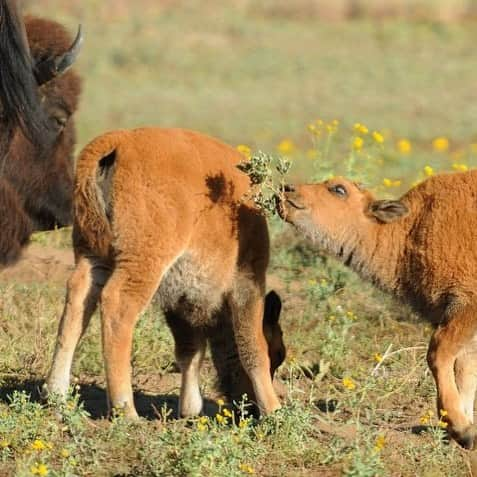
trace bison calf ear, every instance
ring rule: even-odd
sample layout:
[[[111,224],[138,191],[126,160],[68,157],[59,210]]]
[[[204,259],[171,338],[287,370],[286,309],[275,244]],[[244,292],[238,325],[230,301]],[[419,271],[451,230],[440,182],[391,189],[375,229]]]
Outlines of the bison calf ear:
[[[272,290],[267,294],[265,298],[264,317],[264,321],[269,324],[274,324],[278,323],[281,311],[282,304],[281,300],[279,296],[276,292]]]
[[[371,203],[369,207],[369,211],[371,215],[381,222],[386,223],[390,223],[398,219],[406,216],[409,212],[408,208],[404,204],[399,201],[393,200],[379,200]]]

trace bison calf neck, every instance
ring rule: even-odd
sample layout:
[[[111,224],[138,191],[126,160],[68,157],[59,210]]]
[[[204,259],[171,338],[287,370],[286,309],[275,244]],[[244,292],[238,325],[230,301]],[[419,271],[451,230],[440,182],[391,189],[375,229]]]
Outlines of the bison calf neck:
[[[369,279],[381,288],[408,302],[412,307],[435,326],[428,350],[428,362],[436,382],[438,395],[438,409],[446,409],[450,433],[465,447],[472,447],[475,433],[472,429],[474,396],[477,386],[477,248],[475,244],[477,236],[477,171],[435,176],[413,188],[399,200],[375,200],[370,193],[349,180],[338,177],[323,183],[288,187],[284,198],[279,204],[279,212],[285,219],[327,251],[337,256],[364,278]]]
[[[73,238],[77,265],[68,283],[65,308],[61,321],[53,365],[46,386],[47,391],[62,395],[67,391],[74,350],[96,306],[100,302],[103,347],[109,402],[114,408],[122,408],[129,417],[136,417],[131,386],[130,365],[133,329],[140,313],[156,294],[175,339],[177,360],[182,373],[180,412],[182,416],[198,414],[203,406],[197,379],[208,337],[217,350],[230,348],[222,339],[227,336],[235,340],[237,353],[250,387],[239,378],[241,389],[234,389],[234,395],[250,391],[261,412],[270,413],[280,406],[272,385],[272,373],[285,356],[276,311],[270,319],[263,320],[266,269],[268,264],[269,242],[266,221],[244,197],[249,188],[249,178],[235,167],[242,158],[236,150],[213,139],[192,131],[147,128],[137,130],[112,132],[99,137],[86,146],[78,158],[74,200],[74,219]]]

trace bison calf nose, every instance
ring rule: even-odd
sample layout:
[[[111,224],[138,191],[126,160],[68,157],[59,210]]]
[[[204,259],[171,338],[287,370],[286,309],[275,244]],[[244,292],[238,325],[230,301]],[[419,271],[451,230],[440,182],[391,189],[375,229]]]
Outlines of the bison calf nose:
[[[296,190],[294,185],[289,184],[285,184],[284,187],[284,191],[287,192],[295,192],[295,190]]]

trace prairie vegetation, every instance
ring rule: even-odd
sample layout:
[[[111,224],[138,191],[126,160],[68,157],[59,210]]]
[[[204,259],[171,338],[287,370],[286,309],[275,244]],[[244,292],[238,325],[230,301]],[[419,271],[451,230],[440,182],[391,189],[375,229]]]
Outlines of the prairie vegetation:
[[[53,258],[17,274],[14,269],[0,274],[0,382],[0,475],[35,475],[280,476],[350,475],[469,476],[472,455],[446,440],[444,424],[434,407],[435,388],[425,357],[430,330],[408,310],[363,282],[338,263],[309,248],[287,225],[271,218],[272,248],[268,285],[280,293],[284,305],[281,321],[289,354],[277,377],[289,393],[280,412],[263,420],[243,419],[234,423],[216,391],[210,358],[202,371],[206,416],[190,420],[176,419],[179,376],[174,360],[172,337],[156,304],[143,314],[136,329],[133,357],[133,383],[141,421],[131,424],[119,414],[107,421],[99,322],[95,317],[75,359],[73,388],[61,422],[38,402],[38,389],[48,369],[63,303],[67,267],[52,280],[36,280],[38,267],[60,267]],[[336,173],[352,174],[382,197],[397,196],[416,182],[441,171],[463,170],[477,166],[477,118],[475,107],[475,25],[470,15],[441,16],[442,9],[462,5],[472,14],[473,2],[411,1],[398,4],[417,6],[392,16],[374,14],[371,7],[384,2],[355,2],[363,13],[346,15],[347,21],[336,21],[320,12],[318,2],[301,0],[296,2],[141,1],[49,0],[24,3],[29,12],[61,20],[74,33],[78,21],[84,25],[85,44],[77,66],[86,80],[78,121],[79,147],[107,129],[148,125],[189,127],[218,137],[230,144],[292,158],[291,180],[316,179]],[[37,235],[34,240],[55,257],[69,247],[69,230]]]

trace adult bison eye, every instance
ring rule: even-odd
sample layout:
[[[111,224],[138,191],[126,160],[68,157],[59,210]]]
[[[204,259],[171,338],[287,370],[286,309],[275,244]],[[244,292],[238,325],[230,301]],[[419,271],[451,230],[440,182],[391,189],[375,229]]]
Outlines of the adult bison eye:
[[[339,184],[338,185],[334,185],[328,188],[329,191],[333,194],[343,198],[347,196],[348,194],[346,189],[343,185]]]

